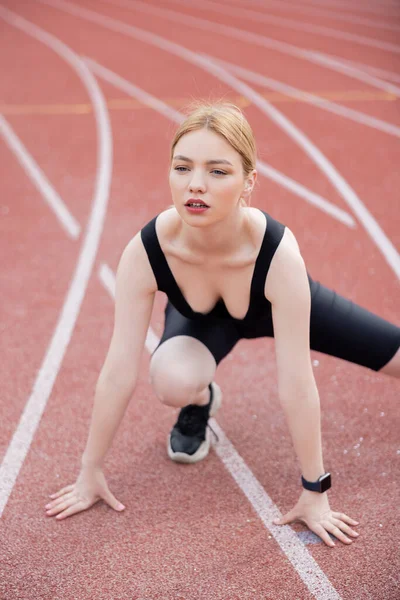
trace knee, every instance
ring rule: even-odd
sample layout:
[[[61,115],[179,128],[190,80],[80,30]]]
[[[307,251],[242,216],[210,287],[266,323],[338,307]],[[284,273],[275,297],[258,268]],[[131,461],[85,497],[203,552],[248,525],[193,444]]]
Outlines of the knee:
[[[185,373],[181,371],[177,372],[173,369],[169,368],[168,370],[159,369],[150,373],[150,382],[154,390],[156,395],[162,404],[179,408],[191,403],[191,401],[199,392],[205,386],[201,386],[195,377],[191,377],[189,373]]]

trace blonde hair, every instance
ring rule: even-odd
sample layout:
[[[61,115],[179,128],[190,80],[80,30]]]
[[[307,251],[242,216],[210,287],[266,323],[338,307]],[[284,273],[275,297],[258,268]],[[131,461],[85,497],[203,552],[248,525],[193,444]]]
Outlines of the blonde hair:
[[[223,137],[241,156],[244,175],[247,176],[256,168],[256,144],[252,130],[248,122],[239,107],[231,103],[220,101],[213,103],[200,101],[190,106],[191,111],[175,133],[171,146],[170,160],[172,161],[174,150],[180,139],[186,134],[190,132],[202,129],[208,129]],[[241,206],[248,206],[246,200],[241,198]]]

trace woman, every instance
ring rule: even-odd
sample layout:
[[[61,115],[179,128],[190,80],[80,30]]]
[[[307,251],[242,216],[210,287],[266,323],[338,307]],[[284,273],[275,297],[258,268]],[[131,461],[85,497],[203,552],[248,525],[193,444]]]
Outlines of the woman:
[[[300,519],[329,546],[334,546],[330,533],[346,544],[359,535],[351,528],[358,523],[344,514],[331,511],[327,495],[331,476],[324,470],[321,445],[319,398],[311,365],[310,348],[398,377],[400,373],[400,329],[314,282],[307,273],[294,233],[266,213],[247,205],[256,181],[256,148],[251,128],[239,109],[228,103],[214,105],[201,105],[180,125],[172,144],[169,180],[174,205],[151,220],[126,246],[118,266],[114,330],[109,350],[97,384],[90,430],[77,482],[50,496],[54,499],[46,507],[48,515],[61,519],[88,508],[101,498],[116,510],[124,509],[108,488],[101,466],[136,385],[141,356],[151,316],[155,292],[160,289],[168,295],[163,336],[151,359],[150,380],[161,403],[181,408],[178,419],[168,438],[168,454],[173,461],[194,462],[203,459],[209,451],[208,419],[218,411],[223,394],[213,379],[217,366],[241,338],[275,336],[280,401],[286,415],[294,446],[301,465],[303,490],[294,509],[276,523],[285,524]]]

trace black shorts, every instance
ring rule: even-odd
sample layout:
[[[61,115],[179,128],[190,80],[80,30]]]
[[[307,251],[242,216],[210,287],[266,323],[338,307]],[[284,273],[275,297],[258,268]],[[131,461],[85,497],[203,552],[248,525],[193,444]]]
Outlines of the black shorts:
[[[311,288],[310,347],[314,350],[378,371],[390,361],[400,347],[400,328],[325,287],[318,282],[312,281]],[[274,336],[272,318],[270,317],[253,322],[224,319],[195,320],[187,318],[177,311],[169,301],[165,310],[165,328],[158,347],[168,339],[181,335],[193,337],[199,340],[210,350],[218,365],[229,353],[240,339],[249,339]]]

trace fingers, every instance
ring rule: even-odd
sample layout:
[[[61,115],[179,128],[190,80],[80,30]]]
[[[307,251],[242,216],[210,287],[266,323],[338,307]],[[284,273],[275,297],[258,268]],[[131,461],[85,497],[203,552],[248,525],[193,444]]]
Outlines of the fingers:
[[[47,504],[45,507],[48,510],[50,510],[61,504],[74,495],[74,491],[72,491],[68,493]]]
[[[310,530],[312,531],[321,538],[326,545],[330,547],[334,547],[336,545],[335,544],[324,527],[323,526],[319,524],[315,524],[314,526],[309,526]]]
[[[74,504],[81,502],[77,497],[75,493],[70,494],[70,495],[63,497],[47,506],[49,507],[46,512],[47,516],[53,516],[58,514],[67,508]]]
[[[63,488],[57,492],[53,494],[49,495],[51,496],[49,497],[54,499],[59,497],[63,495],[64,493],[69,492],[73,490],[74,486],[75,485],[71,484]]]
[[[335,524],[330,521],[325,521],[323,522],[322,523],[323,527],[329,532],[333,534],[335,537],[341,541],[346,544],[351,544],[352,540],[347,537]]]
[[[70,516],[79,512],[81,512],[87,509],[99,500],[95,500],[92,504],[88,504],[81,501],[74,504],[72,504],[55,517],[58,520],[62,520]]]
[[[353,537],[358,537],[359,535],[358,533],[353,530],[347,525],[338,519],[332,518],[331,521],[333,524],[347,534]]]
[[[360,524],[356,521],[352,519],[345,514],[344,513],[332,512],[333,517],[351,525],[356,526]]]

